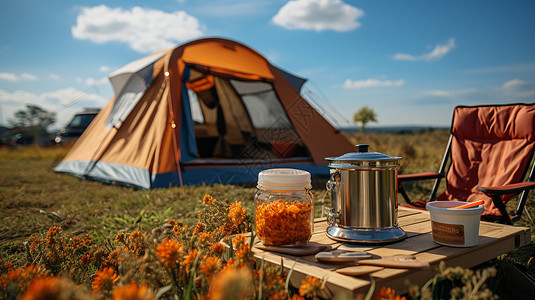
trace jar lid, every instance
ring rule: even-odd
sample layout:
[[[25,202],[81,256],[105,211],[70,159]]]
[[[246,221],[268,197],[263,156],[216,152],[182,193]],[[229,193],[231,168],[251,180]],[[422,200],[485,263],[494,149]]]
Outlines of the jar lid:
[[[399,167],[399,161],[403,158],[399,157],[393,157],[382,153],[374,152],[368,152],[369,145],[365,144],[356,145],[357,152],[347,153],[341,156],[337,157],[329,157],[325,159],[329,161],[329,167],[340,168],[347,168],[370,167]]]
[[[261,171],[258,175],[258,188],[273,190],[289,191],[298,190],[311,189],[311,184],[310,173],[306,171],[302,170],[286,168],[277,168]]]

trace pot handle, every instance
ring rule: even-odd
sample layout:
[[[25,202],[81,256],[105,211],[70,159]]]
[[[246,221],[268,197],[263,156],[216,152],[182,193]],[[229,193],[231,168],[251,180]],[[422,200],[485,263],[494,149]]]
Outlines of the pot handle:
[[[326,220],[327,224],[331,226],[335,226],[340,223],[340,213],[334,211],[334,208],[331,208],[327,216]]]
[[[327,191],[328,191],[331,193],[333,193],[337,187],[341,179],[341,175],[338,169],[335,172],[331,174],[330,179],[327,181],[326,186]]]
[[[331,197],[333,204],[332,202],[332,207],[329,212],[327,218],[327,223],[332,226],[333,226],[340,222],[340,216],[339,212],[336,212],[334,207],[334,203],[336,197],[338,197],[338,193],[339,183],[341,180],[341,175],[339,170],[336,170],[335,172],[331,174],[330,178],[326,184],[326,189],[332,194]]]

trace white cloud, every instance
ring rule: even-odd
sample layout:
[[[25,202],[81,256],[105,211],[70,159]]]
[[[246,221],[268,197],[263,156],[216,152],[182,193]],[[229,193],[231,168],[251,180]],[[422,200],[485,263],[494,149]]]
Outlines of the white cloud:
[[[437,60],[442,58],[452,50],[455,46],[455,39],[451,38],[446,45],[436,45],[429,53],[425,53],[418,56],[402,53],[394,54],[393,59],[397,60],[420,61],[428,61]]]
[[[183,11],[177,11],[170,13],[158,10],[148,9],[140,7],[134,7],[130,10],[126,10],[122,8],[111,8],[105,5],[91,7],[85,7],[81,9],[81,13],[77,18],[77,23],[71,30],[73,37],[83,40],[89,40],[96,43],[119,42],[126,43],[133,49],[139,52],[153,52],[171,47],[178,43],[201,36],[202,32],[201,27],[197,19]]]
[[[531,88],[533,88],[533,85],[528,82],[522,80],[516,79],[512,79],[514,80],[510,80],[504,83],[502,87],[503,90],[514,91],[519,91]]]
[[[394,81],[388,80],[381,80],[369,78],[369,79],[362,80],[358,80],[354,81],[350,79],[347,79],[344,83],[344,88],[347,89],[357,89],[377,87],[398,87],[404,85],[405,81],[403,80],[398,80]]]
[[[37,77],[35,75],[28,73],[22,73],[19,75],[12,73],[0,72],[0,79],[3,80],[14,82],[17,82],[25,80],[33,81],[37,80]]]
[[[60,80],[60,76],[56,74],[52,73],[50,75],[49,73],[49,78],[54,81],[58,81]]]
[[[94,78],[90,77],[85,80],[85,84],[89,86],[95,85],[97,81]]]
[[[450,97],[454,97],[464,95],[473,94],[478,92],[478,89],[474,88],[470,88],[472,89],[452,90],[431,90],[420,93],[420,97],[425,97],[429,96],[438,97],[445,97],[449,98]]]
[[[4,80],[9,81],[15,82],[18,81],[18,76],[12,73],[10,73],[0,72],[0,79]]]
[[[24,105],[27,103],[35,103],[35,104],[43,107],[48,106],[54,106],[72,103],[74,99],[82,101],[93,106],[104,106],[109,100],[99,95],[85,92],[74,88],[66,88],[55,91],[38,94],[27,91],[20,90],[10,93],[4,90],[0,90],[0,101],[6,103]]]
[[[102,72],[106,73],[110,71],[110,67],[105,65],[101,66],[99,69],[99,71]]]
[[[500,91],[501,90],[505,96],[515,98],[520,98],[535,97],[535,85],[529,82],[517,79],[513,79],[506,82],[500,87]]]
[[[39,97],[35,94],[27,91],[18,90],[12,93],[2,90],[0,90],[0,101],[6,103],[14,104],[15,103],[19,103],[22,105],[28,102],[31,102],[38,101]]]
[[[99,94],[89,93],[73,88],[66,88],[40,94],[33,93],[28,91],[20,90],[11,93],[4,90],[0,90],[0,101],[2,104],[3,119],[5,123],[14,116],[15,111],[24,109],[26,104],[34,104],[48,111],[57,113],[57,120],[56,125],[62,126],[72,115],[76,111],[86,107],[103,107],[110,101]]]
[[[102,84],[100,83],[107,82],[107,78],[103,78],[99,80],[97,80],[91,77],[85,78],[85,79],[81,77],[76,77],[75,80],[78,83],[83,84],[81,83],[88,85],[88,86],[92,86],[96,85],[98,86]]]
[[[292,0],[285,4],[272,19],[275,24],[288,29],[298,29],[322,31],[327,30],[341,31],[342,32],[357,29],[361,24],[356,20],[364,16],[364,12],[360,9],[345,3],[340,0]]]
[[[38,79],[37,78],[35,75],[27,73],[22,73],[20,76],[21,79],[24,80],[34,81]]]

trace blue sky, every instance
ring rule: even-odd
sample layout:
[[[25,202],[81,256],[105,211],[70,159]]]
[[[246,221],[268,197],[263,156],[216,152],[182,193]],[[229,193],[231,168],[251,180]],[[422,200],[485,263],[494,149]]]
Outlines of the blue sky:
[[[306,0],[285,1],[243,0],[65,1],[16,0],[0,2],[0,123],[6,124],[16,110],[28,103],[35,104],[58,114],[58,121],[53,127],[62,127],[73,112],[85,107],[103,107],[113,92],[105,77],[114,70],[147,54],[202,37],[224,37],[244,43],[264,55],[274,64],[288,71],[309,79],[307,87],[318,102],[343,125],[365,104],[378,114],[377,126],[404,125],[448,126],[454,106],[524,102],[535,102],[535,1],[436,1]]]

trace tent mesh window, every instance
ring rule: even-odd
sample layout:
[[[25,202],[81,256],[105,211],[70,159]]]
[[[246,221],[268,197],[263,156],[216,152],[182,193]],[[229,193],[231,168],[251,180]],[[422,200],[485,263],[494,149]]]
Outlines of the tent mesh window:
[[[253,82],[222,78],[193,71],[188,84],[190,102],[199,158],[271,159],[302,157],[309,156],[304,144],[291,123],[271,84],[264,82]]]

